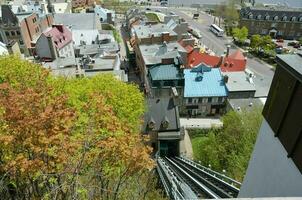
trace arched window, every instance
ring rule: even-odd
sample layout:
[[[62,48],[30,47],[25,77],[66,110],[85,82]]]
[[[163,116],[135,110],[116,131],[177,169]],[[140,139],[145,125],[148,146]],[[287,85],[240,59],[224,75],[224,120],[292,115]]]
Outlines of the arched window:
[[[265,17],[265,20],[269,20],[270,18],[269,14],[268,16],[267,14]]]
[[[259,16],[258,14],[257,19],[260,20],[262,16],[260,14]]]
[[[274,19],[276,22],[278,20],[278,16],[275,16]]]
[[[302,22],[302,17],[301,18],[300,16],[299,21]]]
[[[291,20],[292,21],[296,21],[296,17],[292,17]]]
[[[287,16],[283,16],[282,20],[285,21],[287,21]]]
[[[249,16],[249,19],[252,19],[253,17],[253,15],[251,13]]]

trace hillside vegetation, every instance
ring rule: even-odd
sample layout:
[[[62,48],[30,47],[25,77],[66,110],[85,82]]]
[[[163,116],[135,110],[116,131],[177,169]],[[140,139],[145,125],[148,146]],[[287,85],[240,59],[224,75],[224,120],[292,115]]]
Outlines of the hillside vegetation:
[[[207,131],[196,130],[190,132],[192,140],[194,159],[201,162],[204,166],[211,166],[214,170],[221,171],[226,170],[226,174],[240,181],[242,181],[244,177],[248,164],[256,139],[262,121],[261,108],[257,108],[252,111],[244,111],[240,112],[230,111],[222,118],[224,125],[222,129],[214,129]]]

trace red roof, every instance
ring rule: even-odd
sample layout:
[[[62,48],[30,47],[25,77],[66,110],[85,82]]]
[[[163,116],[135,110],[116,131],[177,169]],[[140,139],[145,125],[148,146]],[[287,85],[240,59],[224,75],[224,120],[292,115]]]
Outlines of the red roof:
[[[72,41],[72,35],[71,31],[67,29],[64,25],[53,25],[53,27],[52,28],[47,30],[44,32],[42,33],[47,37],[51,37],[56,47],[56,48],[60,49]]]
[[[237,60],[245,60],[246,59],[243,54],[240,50],[238,50],[228,56],[228,58],[236,59]]]
[[[224,57],[222,58],[218,56],[213,56],[205,53],[201,53],[198,51],[192,51],[188,56],[188,62],[187,67],[191,68],[200,64],[200,63],[204,63],[212,67],[217,67],[219,64],[219,66],[223,72],[230,71],[244,71],[246,67],[246,60],[242,53],[237,51],[229,56],[228,57]]]

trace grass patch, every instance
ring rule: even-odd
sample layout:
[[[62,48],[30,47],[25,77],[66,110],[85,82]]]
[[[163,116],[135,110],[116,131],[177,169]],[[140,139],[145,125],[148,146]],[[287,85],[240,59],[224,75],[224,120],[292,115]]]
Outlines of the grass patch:
[[[151,21],[160,22],[158,15],[154,13],[147,13],[145,14],[148,20]]]
[[[110,24],[111,25],[102,26],[102,29],[105,30],[111,30],[113,31],[113,35],[115,39],[115,40],[117,43],[121,43],[122,41],[122,40],[121,36],[119,32],[114,26]]]

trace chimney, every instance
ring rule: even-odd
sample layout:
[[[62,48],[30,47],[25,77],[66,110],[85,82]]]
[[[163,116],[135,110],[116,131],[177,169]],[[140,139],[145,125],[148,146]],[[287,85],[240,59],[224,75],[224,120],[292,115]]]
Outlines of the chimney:
[[[162,35],[162,42],[163,42],[166,41],[164,42],[169,42],[169,32],[163,32]]]
[[[230,45],[227,45],[226,57],[230,56],[229,55],[230,47]]]
[[[223,62],[224,56],[223,55],[221,56],[219,61],[215,67],[219,68],[222,64]]]
[[[229,77],[226,75],[224,75],[223,78],[224,82],[227,83],[228,83],[228,81]]]

